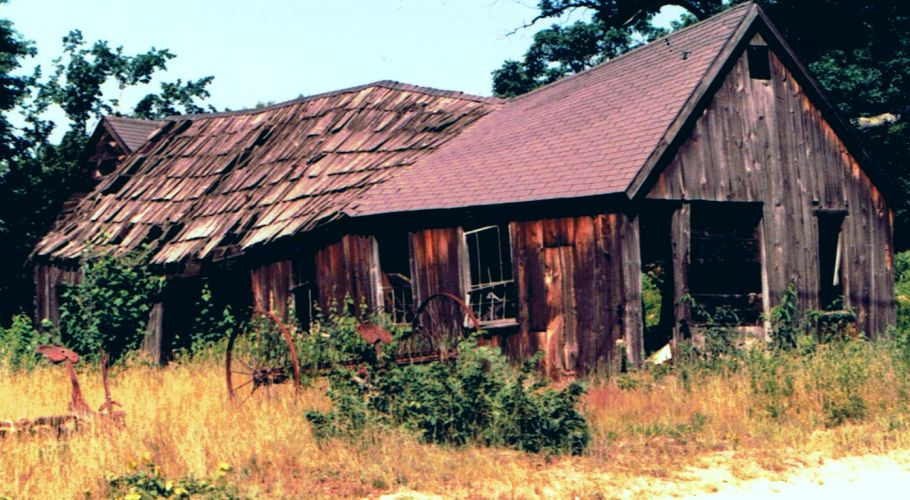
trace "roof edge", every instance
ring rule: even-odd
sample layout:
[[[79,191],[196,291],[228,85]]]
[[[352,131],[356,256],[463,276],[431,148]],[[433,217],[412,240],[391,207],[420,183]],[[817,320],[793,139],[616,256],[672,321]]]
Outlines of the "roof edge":
[[[734,9],[744,9],[751,5],[756,6],[753,0],[736,5],[727,10],[710,17],[669,33],[661,37],[656,38],[650,42],[644,43],[628,51],[594,65],[579,72],[569,75],[520,95],[509,98],[503,98],[503,101],[514,101],[521,100],[538,92],[556,86],[583,76],[601,67],[634,55],[638,52],[660,41],[674,37],[700,27],[702,24],[712,20],[716,17],[724,15],[729,15]]]
[[[853,129],[849,127],[841,114],[828,99],[827,94],[813,75],[801,61],[763,9],[755,1],[749,1],[750,12],[743,18],[742,23],[728,41],[724,50],[706,74],[710,78],[704,78],[660,141],[658,146],[625,191],[630,200],[641,195],[644,187],[659,174],[668,163],[666,155],[675,152],[674,144],[684,139],[681,135],[689,121],[709,105],[711,100],[718,89],[754,33],[759,32],[764,36],[768,44],[779,50],[779,56],[803,89],[812,104],[818,108],[826,122],[833,128],[838,138],[888,202],[894,194],[890,188],[881,169],[862,144]]]
[[[110,134],[121,148],[128,154],[132,153],[132,150],[126,142],[120,135],[117,131],[115,127],[110,123],[110,117],[105,115],[100,119],[99,125]],[[99,129],[96,125],[96,134]],[[94,133],[93,138],[94,140]]]
[[[745,3],[749,11],[743,16],[738,27],[733,31],[715,60],[707,69],[699,84],[695,87],[686,102],[672,121],[645,163],[630,183],[625,192],[629,199],[634,199],[651,178],[656,174],[667,153],[673,150],[672,146],[679,138],[686,125],[697,111],[707,106],[725,76],[727,75],[735,62],[734,56],[743,48],[743,44],[748,42],[748,33],[753,30],[756,20],[761,18],[761,8],[754,2]]]
[[[167,116],[164,120],[171,121],[217,118],[221,117],[245,115],[254,115],[313,100],[349,93],[357,92],[372,87],[380,87],[392,90],[396,90],[417,92],[432,96],[453,98],[489,104],[498,104],[506,102],[504,98],[479,96],[454,90],[446,90],[409,84],[390,80],[380,80],[374,82],[336,90],[324,92],[307,96],[303,96],[258,108],[250,108],[232,111],[176,115]]]
[[[869,152],[864,145],[856,129],[850,125],[843,115],[830,101],[827,93],[809,69],[804,65],[795,52],[764,11],[759,8],[759,16],[763,23],[759,28],[764,28],[765,33],[768,37],[768,43],[774,45],[781,50],[780,56],[785,65],[792,65],[791,72],[802,88],[813,105],[818,108],[824,119],[833,130],[848,152],[859,165],[861,169],[869,178],[875,188],[879,190],[888,202],[894,200],[897,195],[896,190],[887,180],[887,176],[880,164]]]

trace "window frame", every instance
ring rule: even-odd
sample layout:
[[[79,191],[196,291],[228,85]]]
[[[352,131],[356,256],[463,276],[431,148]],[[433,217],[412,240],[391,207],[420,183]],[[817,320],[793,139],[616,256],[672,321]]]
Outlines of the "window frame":
[[[494,223],[461,228],[463,256],[461,263],[464,300],[483,326],[489,328],[514,326],[518,324],[519,311],[517,283],[514,273],[514,244],[510,223]],[[483,232],[496,229],[498,246],[497,251],[500,271],[497,279],[486,281],[481,277],[475,280],[472,249],[470,238]],[[502,296],[498,307],[495,302],[486,302],[482,300],[472,300],[477,292],[489,290],[498,298],[492,290],[497,288],[502,289]],[[477,253],[477,269],[482,268],[484,251],[480,247],[480,239],[477,238],[474,247]],[[485,313],[484,307],[491,307]],[[503,248],[504,241],[508,247]],[[501,236],[504,231],[506,236]]]
[[[414,264],[412,242],[412,232],[402,230],[380,235],[376,234],[372,235],[373,241],[372,258],[375,263],[373,276],[374,294],[374,302],[376,306],[376,311],[388,316],[392,324],[399,325],[408,325],[412,323],[418,302],[417,291],[414,282]],[[405,245],[407,249],[408,275],[404,277],[408,282],[408,287],[410,291],[410,301],[404,300],[406,306],[400,311],[403,316],[397,317],[395,311],[390,312],[387,308],[390,304],[386,304],[386,290],[391,290],[394,300],[396,287],[384,287],[384,277],[390,274],[402,274],[384,272],[381,247],[382,241],[403,235],[405,239]]]

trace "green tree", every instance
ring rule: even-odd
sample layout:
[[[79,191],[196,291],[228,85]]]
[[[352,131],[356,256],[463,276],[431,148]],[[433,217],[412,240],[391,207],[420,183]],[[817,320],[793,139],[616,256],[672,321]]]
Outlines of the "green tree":
[[[119,99],[105,95],[108,89],[140,88],[152,84],[154,78],[167,69],[166,63],[175,57],[169,50],[153,48],[140,54],[126,54],[121,47],[113,47],[106,41],[86,42],[80,30],[73,30],[63,38],[62,55],[55,59],[46,77],[38,67],[30,74],[22,75],[22,62],[36,54],[33,44],[16,31],[10,19],[0,19],[0,200],[0,244],[4,257],[0,262],[0,319],[31,308],[33,294],[31,273],[26,264],[29,254],[40,237],[47,232],[68,195],[91,188],[90,179],[82,170],[80,160],[85,149],[92,121],[121,109]],[[208,87],[213,77],[207,77],[196,80],[160,83],[160,91],[148,93],[129,115],[145,118],[159,118],[169,115],[204,111],[202,101],[209,96]],[[69,123],[60,124],[64,132],[59,143],[50,138],[58,125],[45,117],[51,108],[61,108]]]
[[[93,358],[103,351],[110,356],[109,361],[114,362],[127,353],[138,348],[145,335],[145,327],[155,298],[163,286],[163,278],[153,275],[147,266],[148,252],[136,252],[117,256],[107,253],[97,253],[84,255],[82,267],[83,279],[78,283],[67,287],[61,296],[60,319],[61,340],[83,356]]]
[[[539,13],[525,28],[529,27],[539,21],[556,19],[578,10],[589,12],[590,18],[586,21],[577,21],[567,26],[555,24],[536,33],[531,45],[521,61],[509,60],[493,73],[493,93],[501,97],[511,97],[525,93],[569,75],[577,73],[657,38],[666,35],[669,31],[652,25],[653,18],[664,4],[683,5],[691,14],[676,22],[674,28],[711,16],[723,8],[722,0],[697,0],[677,2],[615,0],[540,0],[538,4]]]

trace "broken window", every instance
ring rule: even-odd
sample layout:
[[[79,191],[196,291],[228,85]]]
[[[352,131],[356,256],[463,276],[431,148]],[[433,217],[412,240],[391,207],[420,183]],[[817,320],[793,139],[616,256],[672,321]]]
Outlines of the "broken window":
[[[382,309],[393,324],[409,324],[413,319],[414,310],[409,247],[409,233],[401,231],[376,236],[376,240],[380,272],[380,292]]]
[[[843,308],[843,273],[842,269],[843,249],[843,237],[842,226],[846,214],[842,212],[817,212],[819,238],[818,242],[819,248],[819,305],[822,310],[834,310]]]
[[[693,310],[693,319],[702,324],[712,317],[717,322],[725,324],[754,325],[759,323],[762,311],[761,256],[759,232],[759,225],[761,218],[761,205],[753,203],[719,202],[701,202],[692,204],[691,217],[691,239],[690,262],[687,274],[689,292],[696,306]]]
[[[771,80],[770,55],[768,45],[748,45],[748,60],[750,76],[752,79]]]
[[[512,269],[511,242],[508,224],[501,224],[482,227],[465,231],[464,235],[469,263],[469,277],[468,302],[476,316],[483,322],[490,322],[512,320],[516,317],[517,305]]]

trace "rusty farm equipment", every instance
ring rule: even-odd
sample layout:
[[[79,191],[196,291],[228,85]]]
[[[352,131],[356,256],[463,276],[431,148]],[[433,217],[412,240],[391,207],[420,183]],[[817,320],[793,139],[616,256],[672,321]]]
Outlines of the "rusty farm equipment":
[[[37,347],[37,352],[53,363],[63,365],[69,379],[71,388],[68,406],[69,413],[33,418],[25,418],[15,421],[0,421],[0,439],[9,435],[34,435],[48,434],[60,436],[92,426],[122,427],[125,421],[126,412],[114,409],[121,404],[112,399],[109,382],[107,357],[103,353],[100,361],[103,386],[105,393],[105,400],[97,411],[93,411],[84,398],[75,368],[80,359],[79,355],[64,347],[53,345],[42,345]]]
[[[299,387],[301,377],[301,366],[294,340],[295,334],[292,327],[273,312],[258,310],[253,315],[253,327],[248,332],[234,331],[229,338],[225,360],[225,371],[228,394],[231,400],[242,403],[262,388],[267,393],[274,386],[289,383]],[[453,293],[439,293],[429,297],[417,307],[408,331],[397,343],[395,358],[399,364],[421,363],[452,359],[456,356],[458,344],[464,339],[468,330],[481,331],[480,321],[467,304]],[[393,334],[383,326],[363,322],[356,326],[356,333],[379,354],[383,347],[393,342]],[[341,364],[351,366],[358,364],[359,360],[349,360]]]
[[[229,337],[225,359],[225,371],[228,393],[231,400],[243,402],[260,389],[269,390],[273,386],[292,381],[295,387],[300,385],[300,365],[291,329],[286,323],[273,312],[260,310],[253,313],[253,323],[259,324],[249,332],[234,331]]]

